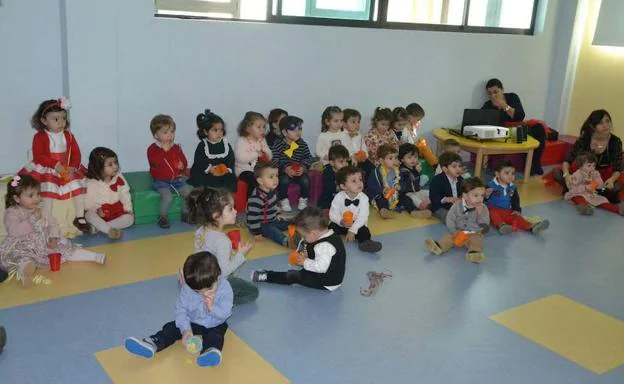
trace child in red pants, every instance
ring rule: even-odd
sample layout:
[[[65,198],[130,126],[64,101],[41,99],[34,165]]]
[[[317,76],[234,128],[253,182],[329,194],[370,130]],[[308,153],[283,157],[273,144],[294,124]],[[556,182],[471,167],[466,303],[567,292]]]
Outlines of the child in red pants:
[[[514,184],[515,176],[515,169],[513,163],[509,160],[501,160],[495,164],[495,178],[489,181],[486,185],[486,203],[489,211],[491,224],[498,230],[500,234],[508,234],[517,229],[528,231],[538,235],[549,227],[549,221],[545,220],[535,223],[528,222],[521,214],[520,200],[516,185]]]
[[[575,162],[579,168],[571,175],[565,176],[565,181],[569,191],[564,196],[565,199],[570,201],[577,206],[578,212],[583,215],[593,215],[594,207],[598,207],[624,216],[624,203],[620,202],[619,206],[610,202],[606,197],[599,193],[604,190],[604,183],[599,173],[595,168],[597,161],[597,157],[592,153],[586,152],[577,154]]]

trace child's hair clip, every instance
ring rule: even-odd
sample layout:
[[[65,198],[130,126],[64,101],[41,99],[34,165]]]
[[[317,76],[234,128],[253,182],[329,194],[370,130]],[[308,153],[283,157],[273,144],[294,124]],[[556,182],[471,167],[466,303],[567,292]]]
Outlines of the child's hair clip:
[[[72,105],[71,105],[70,101],[66,97],[62,96],[57,100],[57,102],[60,107],[61,108],[67,111],[70,109]]]
[[[21,179],[22,178],[18,175],[14,177],[13,178],[10,184],[11,184],[12,187],[18,187]]]

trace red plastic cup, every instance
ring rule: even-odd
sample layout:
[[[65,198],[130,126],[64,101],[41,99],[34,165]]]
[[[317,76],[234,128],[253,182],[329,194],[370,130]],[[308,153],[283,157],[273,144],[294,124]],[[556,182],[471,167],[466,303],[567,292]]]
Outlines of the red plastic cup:
[[[240,230],[236,229],[237,230],[232,230],[227,233],[228,238],[231,240],[233,249],[238,249],[239,244],[241,239],[241,234]]]
[[[48,256],[49,259],[50,269],[52,272],[60,271],[61,263],[61,253],[50,253]]]

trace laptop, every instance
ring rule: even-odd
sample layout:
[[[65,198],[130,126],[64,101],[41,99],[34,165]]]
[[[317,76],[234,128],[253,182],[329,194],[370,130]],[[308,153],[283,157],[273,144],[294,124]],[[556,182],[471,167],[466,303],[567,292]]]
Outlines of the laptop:
[[[496,109],[465,109],[463,115],[462,121],[461,128],[453,128],[449,129],[450,133],[461,136],[465,136],[464,133],[464,126],[481,125],[500,126],[500,111]]]

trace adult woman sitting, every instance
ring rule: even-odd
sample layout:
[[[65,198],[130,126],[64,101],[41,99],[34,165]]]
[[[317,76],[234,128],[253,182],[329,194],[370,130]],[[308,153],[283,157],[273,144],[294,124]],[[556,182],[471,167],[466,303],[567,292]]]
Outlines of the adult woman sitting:
[[[493,78],[486,83],[486,89],[489,100],[482,106],[482,109],[498,109],[500,112],[500,124],[504,126],[510,126],[517,125],[525,119],[525,113],[522,104],[518,95],[514,93],[505,93],[502,82],[498,79]],[[541,165],[541,160],[546,141],[546,133],[544,125],[540,123],[528,124],[528,134],[534,138],[539,142],[539,146],[534,150],[531,171],[531,175],[542,175],[543,171]]]
[[[592,152],[597,158],[596,170],[598,170],[604,182],[605,191],[601,193],[613,203],[619,203],[618,195],[624,186],[624,175],[622,175],[622,143],[621,139],[612,133],[612,122],[610,114],[604,109],[592,111],[585,121],[580,132],[580,136],[575,143],[567,161],[565,161],[560,169],[553,170],[550,175],[545,175],[545,180],[547,184],[554,180],[566,190],[565,182],[565,178],[578,169],[572,160],[581,152]]]

